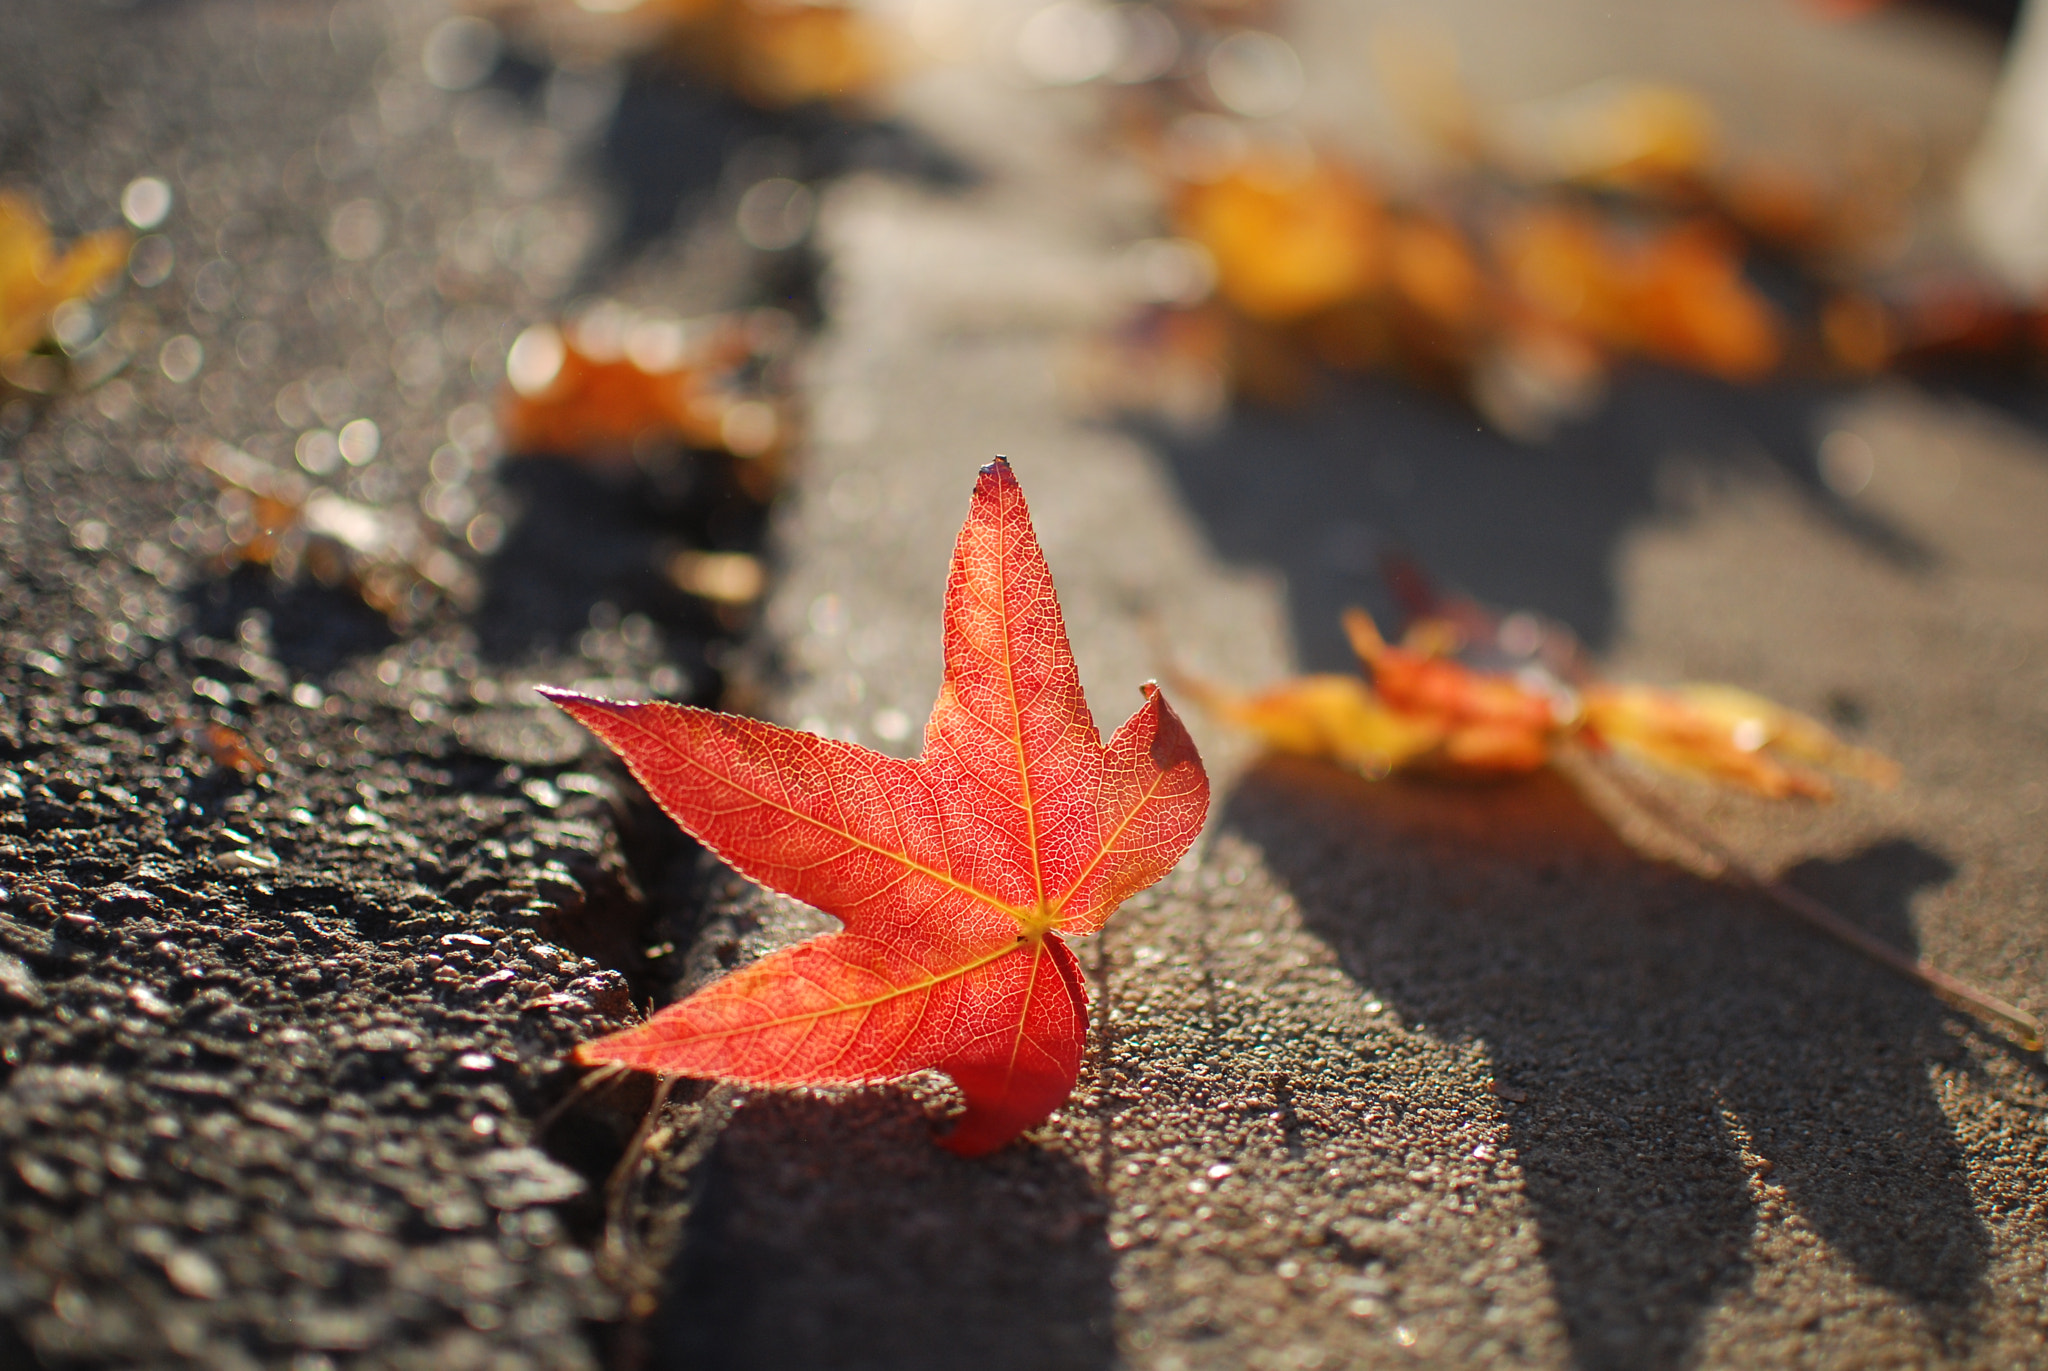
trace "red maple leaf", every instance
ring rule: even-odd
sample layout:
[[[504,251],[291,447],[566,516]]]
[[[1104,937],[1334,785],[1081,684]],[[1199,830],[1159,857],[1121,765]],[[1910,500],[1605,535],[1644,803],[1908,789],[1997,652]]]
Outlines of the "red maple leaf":
[[[544,692],[607,742],[672,818],[743,874],[840,918],[845,929],[772,954],[703,988],[637,1027],[579,1046],[577,1061],[770,1086],[879,1082],[934,1067],[955,1080],[968,1107],[941,1143],[962,1156],[990,1152],[1045,1118],[1071,1095],[1086,1034],[1086,988],[1065,936],[1097,932],[1124,899],[1161,878],[1190,846],[1207,813],[1208,781],[1193,743],[1155,684],[1142,687],[1146,702],[1104,745],[1084,701],[1053,585],[1012,470],[1002,458],[982,469],[950,569],[944,620],[945,678],[916,761],[742,717],[664,703],[619,703],[558,691]]]

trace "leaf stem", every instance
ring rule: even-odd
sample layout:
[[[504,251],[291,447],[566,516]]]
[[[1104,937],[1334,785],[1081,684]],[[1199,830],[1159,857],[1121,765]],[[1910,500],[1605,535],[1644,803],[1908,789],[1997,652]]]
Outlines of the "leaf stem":
[[[647,1156],[647,1144],[666,1106],[671,1089],[678,1078],[667,1074],[657,1074],[653,1097],[643,1118],[607,1181],[607,1216],[605,1250],[620,1277],[626,1273],[633,1246],[628,1237],[626,1218],[632,1187]]]
[[[1103,1193],[1108,1196],[1114,1172],[1113,1104],[1111,1079],[1112,987],[1108,929],[1106,925],[1097,934],[1094,961],[1098,990],[1096,1006],[1096,1084],[1100,1131],[1098,1150],[1098,1166]]]
[[[535,1125],[536,1136],[545,1135],[564,1114],[599,1089],[616,1081],[630,1070],[625,1064],[613,1062],[586,1073],[568,1092],[542,1115]]]

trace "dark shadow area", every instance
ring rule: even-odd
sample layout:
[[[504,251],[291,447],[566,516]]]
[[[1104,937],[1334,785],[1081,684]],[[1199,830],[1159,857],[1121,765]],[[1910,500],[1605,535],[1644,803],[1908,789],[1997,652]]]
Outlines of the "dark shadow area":
[[[1956,16],[1982,25],[2002,38],[2008,38],[2016,27],[2021,6],[2020,0],[1918,0],[1920,7]]]
[[[689,223],[722,196],[735,196],[759,179],[778,176],[811,183],[862,171],[881,172],[941,189],[962,189],[977,180],[972,170],[911,125],[893,119],[863,116],[820,101],[782,110],[757,107],[672,61],[656,55],[639,61],[629,71],[599,135],[591,168],[617,211],[610,248],[586,266],[586,279],[596,281],[613,274],[619,263]],[[549,68],[515,53],[502,59],[490,78],[493,86],[530,105],[546,105]],[[770,274],[789,263],[768,262]]]
[[[1942,1205],[1872,1203],[1877,1196],[1947,1187],[1967,1202],[1963,1155],[1925,1081],[1925,1059],[1903,1047],[1899,1029],[1915,1030],[1939,1011],[1916,992],[1907,991],[1921,1013],[1898,1015],[1889,1034],[1876,1022],[1848,1054],[1807,1053],[1815,1073],[1801,1102],[1743,1072],[1731,1075],[1726,1098],[1752,1135],[1755,1150],[1776,1164],[1770,1180],[1788,1190],[1791,1202],[1829,1245],[1851,1260],[1866,1279],[1922,1303],[1953,1302],[1978,1279],[1988,1258],[1988,1237],[1979,1223],[1956,1224]],[[1915,947],[1909,903],[1916,892],[1941,886],[1956,874],[1952,863],[1908,840],[1894,838],[1840,861],[1809,860],[1787,872],[1789,883],[1823,900],[1897,947]],[[1923,1082],[1922,1090],[1901,1094],[1888,1087],[1907,1080]],[[1789,1034],[1800,1026],[1788,1021],[1775,1026]],[[1767,1020],[1755,1026],[1767,1035],[1774,1027]]]
[[[644,460],[579,461],[551,456],[508,459],[499,474],[520,508],[503,542],[484,566],[484,599],[473,619],[485,657],[494,661],[517,661],[573,648],[576,637],[589,627],[592,608],[602,600],[623,614],[642,613],[666,631],[694,698],[704,697],[711,678],[704,645],[731,632],[710,606],[678,589],[664,571],[670,557],[685,548],[749,552],[760,545],[768,509],[740,488],[727,455],[664,450]]]
[[[652,1331],[652,1366],[710,1371],[1091,1371],[1116,1365],[1106,1210],[1093,1178],[1066,1158],[1024,1145],[969,1163],[933,1147],[922,1114],[903,1095],[874,1093],[837,1102],[789,1096],[752,1096],[730,1122],[705,1166],[690,1228]]]
[[[1621,374],[1600,412],[1542,444],[1522,445],[1490,432],[1463,406],[1387,377],[1329,380],[1318,400],[1296,412],[1279,412],[1240,405],[1218,431],[1199,438],[1150,435],[1218,551],[1228,559],[1270,566],[1286,576],[1294,634],[1306,670],[1348,669],[1354,664],[1337,619],[1344,606],[1361,603],[1388,622],[1402,622],[1377,570],[1380,554],[1397,549],[1412,555],[1445,585],[1502,607],[1532,609],[1568,624],[1596,650],[1612,637],[1617,609],[1610,572],[1621,538],[1634,527],[1673,511],[1659,493],[1660,467],[1679,455],[1710,473],[1787,481],[1807,494],[1816,510],[1876,555],[1908,570],[1928,567],[1933,556],[1907,533],[1836,498],[1819,480],[1815,457],[1827,410],[1850,392],[1813,383],[1742,387],[1666,370],[1634,366]]]
[[[324,586],[315,581],[283,582],[264,567],[244,564],[225,576],[199,581],[185,595],[190,633],[232,646],[243,622],[252,613],[261,614],[267,625],[267,654],[297,677],[323,677],[351,659],[381,653],[398,640],[387,619],[348,587]],[[241,666],[240,651],[224,646],[217,653],[189,652],[196,668],[234,685],[255,679]]]
[[[1960,1148],[1927,1080],[1928,1063],[1961,1053],[1934,998],[1795,925],[1752,896],[1635,855],[1568,782],[1547,773],[1496,786],[1364,781],[1319,764],[1281,758],[1259,765],[1230,799],[1222,820],[1261,846],[1273,871],[1300,896],[1305,924],[1335,950],[1345,970],[1402,1016],[1452,1040],[1479,1040],[1491,1058],[1546,1266],[1580,1367],[1644,1371],[1688,1365],[1702,1318],[1727,1293],[1752,1279],[1751,1231],[1795,1221],[1814,1230],[1864,1278],[1916,1302],[1939,1337],[1967,1340],[1990,1241],[1973,1208]],[[1907,840],[1888,840],[1841,862],[1804,865],[1793,878],[1904,949],[1914,946],[1908,908],[1913,893],[1948,879],[1950,864]]]
[[[2042,356],[2038,353],[2000,357],[1934,360],[1904,370],[1912,385],[1943,403],[1974,406],[2039,435],[2048,433],[2048,387],[2042,386]]]
[[[628,81],[600,144],[599,165],[620,206],[614,252],[623,257],[663,235],[704,204],[736,172],[748,177],[785,176],[801,181],[828,179],[857,171],[885,172],[943,188],[972,184],[971,172],[918,131],[897,121],[851,117],[821,103],[781,111],[763,110],[665,64],[643,64]]]

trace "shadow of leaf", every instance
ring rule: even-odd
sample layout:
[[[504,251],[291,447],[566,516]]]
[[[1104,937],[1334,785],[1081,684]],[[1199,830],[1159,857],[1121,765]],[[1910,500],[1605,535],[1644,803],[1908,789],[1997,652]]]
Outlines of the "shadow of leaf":
[[[1360,603],[1391,624],[1403,621],[1378,572],[1378,552],[1406,548],[1449,586],[1496,604],[1534,610],[1566,622],[1595,649],[1607,643],[1616,625],[1613,568],[1621,541],[1634,529],[1672,512],[1659,484],[1666,459],[1679,452],[1709,475],[1777,480],[1800,492],[1808,507],[1870,553],[1908,572],[1925,572],[1936,560],[1910,533],[1833,495],[1819,479],[1813,451],[1822,417],[1844,397],[1839,388],[1792,384],[1747,388],[1639,366],[1621,374],[1599,414],[1541,444],[1521,446],[1487,431],[1458,405],[1381,376],[1332,382],[1316,403],[1287,414],[1241,406],[1217,433],[1197,438],[1151,435],[1170,473],[1222,556],[1278,569],[1286,576],[1291,626],[1306,670],[1350,670],[1355,665],[1338,624],[1343,607]]]
[[[386,617],[364,603],[360,595],[346,588],[324,586],[310,579],[297,583],[282,582],[264,567],[244,565],[226,574],[199,581],[185,594],[191,632],[225,642],[235,641],[242,621],[252,613],[262,615],[273,656],[295,676],[320,678],[348,661],[381,652],[398,640]]]
[[[1755,1080],[1746,1073],[1732,1077],[1726,1093],[1752,1134],[1756,1151],[1776,1162],[1771,1178],[1827,1244],[1854,1264],[1864,1278],[1922,1304],[1965,1304],[1988,1259],[1988,1238],[1980,1223],[1954,1223],[1954,1208],[1968,1203],[1968,1176],[1963,1156],[1926,1081],[1926,1058],[1902,1048],[1900,1029],[1912,1030],[1930,1016],[1923,1005],[1919,1014],[1857,1024],[1855,1041],[1787,1044],[1807,1070],[1776,1082]],[[1858,916],[1865,928],[1899,947],[1914,946],[1909,902],[1915,892],[1945,884],[1955,873],[1950,862],[1906,839],[1891,839],[1838,861],[1808,860],[1789,871],[1788,882]],[[1937,1196],[1941,1203],[1873,1203],[1874,1196]],[[1956,1060],[1960,1050],[1936,1038],[1928,1040],[1934,1058]],[[1751,1030],[1764,1035],[1776,1026],[1766,1018]]]
[[[1275,758],[1256,767],[1228,802],[1223,821],[1262,847],[1272,870],[1296,892],[1305,922],[1363,987],[1441,1036],[1482,1042],[1503,1089],[1514,1154],[1576,1363],[1587,1368],[1673,1368],[1689,1363],[1706,1314],[1764,1264],[1817,1231],[1827,1248],[1795,1248],[1799,1262],[1838,1256],[1860,1276],[1916,1303],[1940,1336],[1965,1336],[1989,1254],[1954,1134],[1931,1089],[1926,1067],[1956,1050],[1933,997],[1789,924],[1752,896],[1635,855],[1566,781],[1546,773],[1489,787],[1357,779],[1319,764]],[[1839,863],[1808,865],[1796,878],[1882,919],[1876,930],[1910,948],[1905,907],[1914,890],[1946,877],[1948,863],[1907,840],[1891,840]]]
[[[897,121],[850,116],[818,103],[778,112],[756,108],[703,82],[657,65],[642,65],[626,85],[599,147],[599,167],[619,202],[618,236],[612,252],[623,258],[654,240],[711,197],[739,163],[770,161],[757,169],[761,175],[787,175],[809,181],[866,170],[888,173],[938,188],[957,189],[972,184],[973,174],[916,129]]]
[[[1111,1252],[1105,1234],[1106,1208],[1089,1173],[1065,1157],[1024,1144],[976,1161],[961,1161],[931,1145],[922,1112],[904,1095],[874,1091],[836,1102],[787,1094],[750,1097],[727,1126],[701,1176],[697,1202],[653,1332],[653,1364],[699,1368],[820,1368],[958,1371],[1085,1371],[1115,1365]]]
[[[731,459],[719,454],[660,452],[644,463],[583,461],[541,455],[508,460],[500,477],[520,506],[503,542],[484,565],[484,598],[474,620],[485,657],[493,661],[521,661],[538,654],[572,651],[598,601],[609,601],[620,613],[643,613],[698,655],[681,663],[702,696],[709,674],[700,645],[727,632],[709,606],[674,587],[664,571],[667,556],[683,546],[750,550],[759,545],[767,512],[762,504],[744,495],[731,478]]]

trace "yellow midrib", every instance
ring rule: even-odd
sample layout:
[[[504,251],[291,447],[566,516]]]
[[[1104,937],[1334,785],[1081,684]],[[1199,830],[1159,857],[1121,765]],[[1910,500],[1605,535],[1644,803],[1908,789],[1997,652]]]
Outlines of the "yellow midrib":
[[[1025,1031],[1035,994],[1040,962],[1044,955],[1044,938],[1040,937],[1032,940],[1033,965],[1027,975],[1023,1005],[1019,1013],[1010,1055],[1004,1078],[1004,1093],[1007,1094],[1010,1081],[1015,1077],[1017,1061],[1026,1035]]]
[[[1022,726],[1021,711],[1016,692],[1014,647],[1008,610],[1009,577],[999,574],[1000,597],[998,609],[1003,638],[1003,677],[1010,704],[1011,738],[1016,752],[1023,812],[1027,823],[1027,842],[1031,860],[1036,898],[1035,914],[1040,927],[1049,926],[1052,917],[1048,912],[1026,743]],[[1007,570],[1007,549],[999,562],[999,571]],[[1032,923],[1019,919],[1028,930]],[[997,537],[1002,537],[998,524]]]

